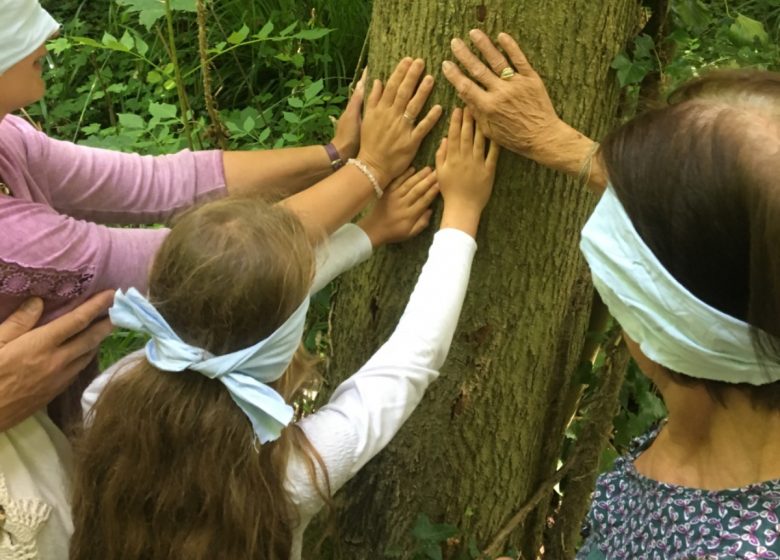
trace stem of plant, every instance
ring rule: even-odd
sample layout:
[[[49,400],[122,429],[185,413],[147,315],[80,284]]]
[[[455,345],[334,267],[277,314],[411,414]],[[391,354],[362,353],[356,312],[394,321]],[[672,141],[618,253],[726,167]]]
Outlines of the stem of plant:
[[[189,105],[184,82],[178,60],[174,34],[172,10],[170,4],[170,0],[165,0],[165,5],[169,52],[173,66],[181,114],[181,120],[189,148],[194,149],[189,112]]]

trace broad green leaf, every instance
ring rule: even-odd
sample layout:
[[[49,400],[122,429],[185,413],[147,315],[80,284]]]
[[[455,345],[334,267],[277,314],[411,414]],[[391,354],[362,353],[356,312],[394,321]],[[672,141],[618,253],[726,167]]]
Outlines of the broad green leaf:
[[[299,109],[304,107],[304,103],[300,98],[294,97],[289,97],[287,100],[289,106],[295,108]]]
[[[134,39],[126,29],[124,33],[119,41],[129,52],[135,47],[135,43]]]
[[[299,39],[313,41],[321,38],[327,35],[333,31],[333,29],[319,28],[311,29],[302,30],[295,34],[294,37]]]
[[[634,58],[652,58],[654,49],[655,47],[653,39],[647,34],[642,34],[634,40],[635,47],[634,54]]]
[[[58,55],[67,50],[71,47],[71,42],[66,38],[62,37],[58,37],[58,38],[51,40],[47,43],[47,47],[49,51],[53,53]]]
[[[240,29],[232,33],[231,35],[227,37],[227,42],[233,45],[236,45],[241,43],[248,37],[250,30],[248,26],[245,23]]]
[[[736,19],[729,29],[728,36],[736,45],[742,45],[749,46],[753,45],[756,40],[762,45],[767,45],[769,41],[769,36],[762,23],[756,20],[739,13]]]
[[[324,88],[324,83],[322,79],[321,79],[314,82],[310,85],[304,90],[304,96],[307,101],[311,100],[321,92]]]
[[[130,50],[126,45],[121,42],[114,36],[105,31],[101,41],[103,46],[109,49],[122,52],[129,52]]]
[[[426,541],[436,543],[443,542],[457,534],[457,528],[448,524],[433,524],[426,514],[419,514],[416,519],[415,523],[412,530],[412,534],[414,538],[420,541]]]
[[[72,41],[78,44],[92,47],[97,48],[104,48],[104,46],[99,42],[91,38],[87,37],[75,36],[76,37],[71,37]]]
[[[138,12],[140,23],[150,30],[153,24],[166,13],[165,6],[165,0],[116,0],[117,4],[125,7],[131,12]],[[170,6],[172,11],[183,11],[196,12],[196,0],[170,0]]]
[[[255,34],[255,38],[260,39],[265,39],[269,37],[274,28],[274,24],[271,21],[267,21],[264,25],[259,32]]]
[[[135,32],[135,47],[137,51],[141,56],[145,56],[149,50],[149,46],[139,34]]]
[[[260,143],[264,142],[270,137],[271,133],[271,129],[267,126],[260,134],[257,139]]]
[[[685,27],[696,33],[703,31],[710,23],[712,19],[711,13],[707,6],[699,0],[681,0],[672,4],[672,9],[678,16]]]
[[[131,129],[143,129],[145,125],[144,119],[140,116],[135,114],[127,113],[118,113],[118,118],[119,122],[123,127]]]
[[[256,126],[256,122],[254,118],[250,116],[247,116],[243,123],[243,130],[248,133],[248,132],[252,132],[255,128]]]
[[[285,37],[291,34],[298,24],[298,22],[294,22],[284,29],[279,33],[280,37]]]
[[[152,116],[161,120],[174,119],[176,118],[178,109],[175,105],[162,103],[150,102],[148,110]]]
[[[284,113],[283,111],[283,117],[286,122],[293,124],[297,124],[301,123],[300,118],[297,114],[285,111]]]
[[[154,84],[158,83],[162,81],[162,77],[160,73],[156,71],[152,70],[147,74],[146,81],[150,84]]]

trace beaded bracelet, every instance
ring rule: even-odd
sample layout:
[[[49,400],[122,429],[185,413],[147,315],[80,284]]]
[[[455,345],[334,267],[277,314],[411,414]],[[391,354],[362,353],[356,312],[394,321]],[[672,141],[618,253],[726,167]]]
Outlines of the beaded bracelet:
[[[347,163],[355,166],[368,178],[372,185],[376,194],[377,199],[381,199],[384,193],[372,171],[369,168],[364,162],[358,159],[354,158],[350,158]]]

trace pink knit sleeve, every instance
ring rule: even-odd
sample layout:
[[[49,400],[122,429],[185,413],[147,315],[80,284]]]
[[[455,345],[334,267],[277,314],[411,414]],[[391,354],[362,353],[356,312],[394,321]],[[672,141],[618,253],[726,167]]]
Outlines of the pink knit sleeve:
[[[146,291],[148,273],[154,254],[168,233],[167,229],[145,229],[111,228],[65,216],[44,204],[4,196],[0,196],[0,224],[4,225],[0,239],[0,321],[6,317],[27,298],[33,296],[43,297],[45,304],[43,323],[67,311],[101,290],[134,287]]]
[[[55,210],[75,217],[108,224],[136,224],[165,222],[177,212],[203,200],[223,196],[226,192],[221,151],[192,152],[185,150],[173,155],[157,156],[144,156],[82,146],[50,138],[19,118],[10,121],[23,137],[29,171],[36,183],[47,190],[46,194]]]

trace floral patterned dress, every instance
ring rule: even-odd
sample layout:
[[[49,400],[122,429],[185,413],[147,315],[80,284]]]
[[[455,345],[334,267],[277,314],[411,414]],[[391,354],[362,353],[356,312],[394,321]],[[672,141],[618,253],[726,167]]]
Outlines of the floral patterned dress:
[[[636,470],[633,462],[654,440],[661,428],[656,428],[636,439],[630,452],[616,461],[612,470],[600,476],[592,497],[591,507],[583,528],[584,543],[577,555],[578,560],[624,559],[651,560],[780,559],[780,480],[773,480],[736,489],[711,491],[666,484],[645,477]]]

